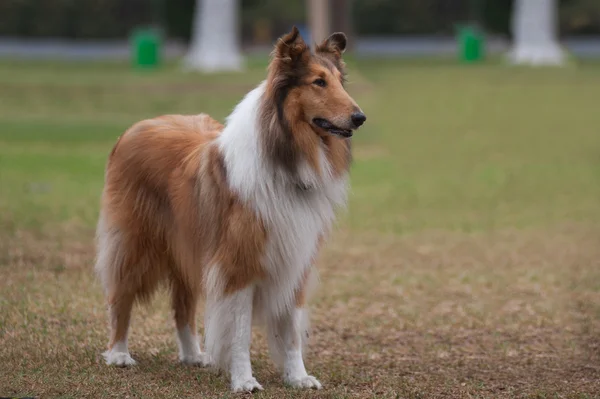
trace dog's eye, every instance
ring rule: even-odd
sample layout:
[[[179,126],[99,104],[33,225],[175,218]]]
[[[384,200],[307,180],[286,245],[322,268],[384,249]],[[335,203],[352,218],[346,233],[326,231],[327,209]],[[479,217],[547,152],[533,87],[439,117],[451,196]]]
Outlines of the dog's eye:
[[[326,87],[327,84],[326,83],[324,79],[319,79],[321,78],[317,79],[312,83],[320,87]]]

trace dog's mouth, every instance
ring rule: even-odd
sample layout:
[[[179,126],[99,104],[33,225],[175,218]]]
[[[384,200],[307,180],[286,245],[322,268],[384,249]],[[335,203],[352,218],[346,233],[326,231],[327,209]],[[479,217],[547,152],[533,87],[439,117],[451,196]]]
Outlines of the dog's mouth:
[[[351,138],[354,132],[350,129],[343,129],[336,126],[327,120],[320,118],[314,118],[313,123],[318,127],[332,134],[346,138]]]

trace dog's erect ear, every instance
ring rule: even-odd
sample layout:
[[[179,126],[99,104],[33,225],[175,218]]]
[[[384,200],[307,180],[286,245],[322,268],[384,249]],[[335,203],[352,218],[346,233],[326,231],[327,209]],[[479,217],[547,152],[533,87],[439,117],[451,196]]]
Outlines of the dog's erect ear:
[[[319,46],[318,44],[316,51],[319,53],[328,53],[332,54],[340,59],[346,48],[347,42],[347,38],[345,34],[341,32],[336,32],[323,41]]]
[[[310,50],[300,35],[296,26],[293,26],[292,31],[279,38],[275,47],[275,56],[285,62],[292,62],[298,60],[304,53]]]

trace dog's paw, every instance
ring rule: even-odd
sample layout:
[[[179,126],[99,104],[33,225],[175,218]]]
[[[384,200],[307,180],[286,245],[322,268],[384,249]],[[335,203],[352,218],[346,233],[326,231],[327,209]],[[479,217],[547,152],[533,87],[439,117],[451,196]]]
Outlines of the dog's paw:
[[[232,381],[231,386],[232,392],[236,393],[243,392],[249,392],[262,391],[263,387],[259,384],[255,378],[249,378],[251,379],[240,381]]]
[[[180,355],[179,359],[182,364],[190,366],[209,367],[213,364],[210,357],[207,353],[201,353],[194,355],[186,355],[184,356]]]
[[[136,361],[126,352],[107,351],[103,353],[107,365],[113,365],[119,367],[126,367],[136,365]]]
[[[322,385],[314,376],[307,376],[296,378],[290,378],[286,379],[285,383],[289,386],[294,388],[303,389],[315,389],[319,390],[322,389]]]

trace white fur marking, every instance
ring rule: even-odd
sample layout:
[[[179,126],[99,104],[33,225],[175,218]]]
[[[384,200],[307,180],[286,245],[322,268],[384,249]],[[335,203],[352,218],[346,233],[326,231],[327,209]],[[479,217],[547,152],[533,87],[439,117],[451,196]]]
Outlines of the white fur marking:
[[[322,389],[322,384],[313,376],[307,375],[297,379],[292,379],[286,380],[286,384],[294,388],[305,389],[315,389],[319,390]]]
[[[114,365],[120,367],[134,366],[136,362],[130,355],[128,351],[127,339],[116,342],[111,349],[103,353],[105,360],[108,365]]]
[[[232,379],[232,392],[236,393],[241,392],[250,392],[261,391],[264,389],[261,384],[259,384],[255,378],[253,376],[247,380],[239,381]]]
[[[208,366],[210,362],[209,356],[201,351],[198,335],[192,331],[189,325],[188,325],[177,331],[179,351],[179,358],[182,363],[189,365],[198,365],[204,367]]]
[[[250,359],[250,350],[252,319],[252,306],[255,287],[251,285],[243,289],[228,295],[216,295],[214,291],[209,293],[206,309],[205,331],[207,351],[218,367],[229,371],[231,379],[231,389],[235,392],[247,392],[263,389],[261,385],[253,378]]]
[[[296,388],[310,388],[321,389],[322,387],[319,381],[314,376],[309,376],[306,371],[302,356],[303,342],[306,331],[306,315],[304,309],[294,309],[290,314],[269,320],[269,344],[273,356],[283,369],[283,379],[286,384]]]

